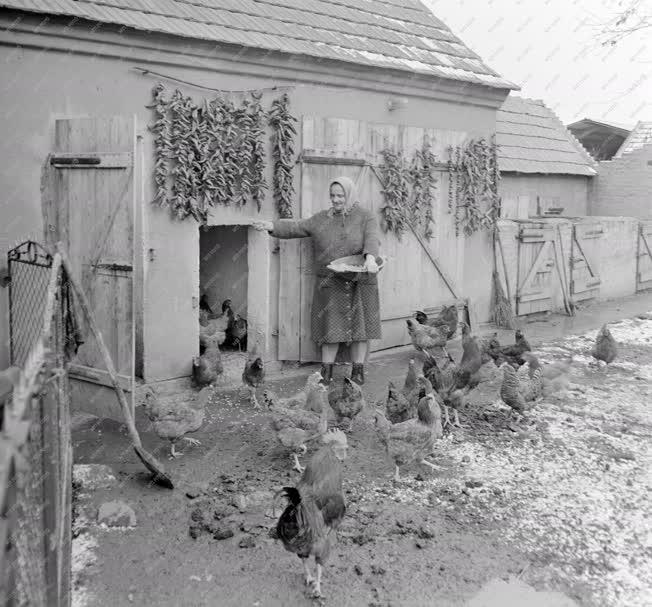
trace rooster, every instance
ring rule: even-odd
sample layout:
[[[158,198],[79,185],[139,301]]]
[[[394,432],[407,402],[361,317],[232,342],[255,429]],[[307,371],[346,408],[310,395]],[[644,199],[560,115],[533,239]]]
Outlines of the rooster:
[[[288,503],[277,523],[276,534],[286,550],[295,554],[302,560],[306,585],[311,588],[313,597],[321,598],[322,566],[327,560],[336,537],[336,532],[346,512],[346,506],[342,486],[342,462],[347,456],[347,439],[343,432],[334,429],[321,438],[325,445],[316,452],[308,463],[300,481],[296,487],[284,487],[277,495],[285,497]],[[316,574],[313,578],[309,565],[311,555],[316,561]]]
[[[248,390],[250,403],[256,408],[260,408],[256,395],[256,388],[263,384],[265,377],[265,369],[263,359],[257,355],[257,348],[254,346],[249,354],[243,370],[242,377],[243,384]]]
[[[392,424],[378,408],[375,413],[375,423],[379,438],[395,466],[394,480],[400,482],[400,467],[416,461],[416,462],[434,469],[439,467],[425,459],[434,449],[435,440],[442,438],[443,432],[441,418],[441,410],[433,392],[420,399],[417,410],[417,417],[397,424]]]
[[[421,351],[425,353],[427,357],[432,358],[440,350],[448,355],[445,347],[447,342],[447,329],[439,327],[430,327],[419,323],[413,319],[407,319],[408,331],[413,345],[417,351]]]
[[[616,342],[606,324],[604,324],[598,333],[594,346],[591,351],[591,355],[598,361],[603,361],[607,365],[615,360],[617,356],[617,349]]]

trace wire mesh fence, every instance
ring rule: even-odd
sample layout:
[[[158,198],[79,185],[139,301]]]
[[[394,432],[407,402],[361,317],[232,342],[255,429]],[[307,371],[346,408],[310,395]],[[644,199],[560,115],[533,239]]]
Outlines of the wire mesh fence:
[[[20,368],[20,378],[14,386],[12,398],[5,402],[0,440],[0,522],[7,531],[4,553],[0,553],[0,601],[2,605],[44,607],[70,605],[72,458],[70,427],[70,394],[66,365],[66,280],[59,255],[49,256],[37,243],[23,243],[10,261],[10,283],[12,291],[12,362]],[[18,302],[26,303],[25,309],[19,309]]]

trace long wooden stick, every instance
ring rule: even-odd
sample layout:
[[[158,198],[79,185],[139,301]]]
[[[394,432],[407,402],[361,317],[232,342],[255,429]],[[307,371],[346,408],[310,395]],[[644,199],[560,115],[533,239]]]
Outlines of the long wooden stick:
[[[131,410],[128,404],[123,391],[118,382],[117,375],[111,356],[93,316],[90,305],[85,294],[74,275],[73,270],[63,246],[61,242],[56,243],[56,251],[61,255],[62,263],[74,292],[95,338],[113,386],[117,395],[119,403],[122,409],[131,438],[133,445],[140,448],[142,444],[132,416]]]

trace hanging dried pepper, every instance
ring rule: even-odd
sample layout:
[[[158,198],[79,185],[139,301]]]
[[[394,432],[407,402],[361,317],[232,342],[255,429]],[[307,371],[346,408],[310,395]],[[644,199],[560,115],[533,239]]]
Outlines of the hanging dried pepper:
[[[293,183],[294,155],[294,140],[296,136],[296,130],[293,124],[298,121],[289,113],[289,98],[287,94],[283,94],[280,98],[273,101],[269,116],[269,123],[272,128],[272,152],[274,163],[273,194],[280,218],[293,218],[292,202],[295,191]]]
[[[428,240],[433,236],[432,227],[434,220],[432,208],[437,180],[436,175],[437,160],[432,150],[431,144],[426,138],[421,149],[416,150],[408,167],[402,152],[389,149],[382,150],[383,164],[380,168],[385,205],[381,210],[384,230],[391,231],[400,239],[408,227],[408,220],[415,229],[420,229]]]
[[[162,206],[168,206],[173,214],[181,219],[191,216],[204,224],[207,220],[209,208],[220,204],[241,206],[252,200],[260,211],[267,186],[265,179],[265,135],[267,114],[261,104],[261,94],[253,93],[239,104],[220,97],[205,101],[200,106],[177,90],[166,100],[163,86],[159,83],[153,90],[154,102],[150,107],[155,110],[156,120],[150,128],[154,134],[156,160],[154,177],[156,186],[154,202]]]
[[[451,162],[454,153],[451,149],[449,164],[449,178],[453,179],[451,172],[455,175],[455,213],[456,235],[461,230],[468,236],[479,230],[489,228],[494,225],[499,213],[500,200],[498,194],[498,186],[499,174],[497,156],[497,146],[494,137],[489,141],[483,138],[469,141],[464,147],[457,146],[454,151],[455,161]]]

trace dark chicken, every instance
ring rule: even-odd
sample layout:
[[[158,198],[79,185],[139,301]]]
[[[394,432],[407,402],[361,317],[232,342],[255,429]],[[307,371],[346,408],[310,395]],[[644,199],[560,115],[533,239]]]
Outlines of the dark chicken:
[[[529,343],[520,329],[515,330],[515,343],[511,345],[494,347],[488,352],[498,367],[504,362],[507,362],[516,369],[526,363],[523,353],[532,350]]]
[[[448,306],[444,306],[437,317],[433,319],[429,319],[425,312],[421,311],[416,311],[415,318],[420,324],[438,328],[445,327],[447,331],[446,336],[448,340],[452,339],[456,332],[459,320],[457,306],[455,304]]]
[[[315,453],[308,463],[301,479],[296,488],[284,487],[279,493],[287,499],[288,504],[277,522],[276,531],[286,550],[296,554],[302,560],[306,585],[312,588],[313,597],[322,597],[321,585],[323,564],[327,561],[332,547],[336,539],[336,532],[346,512],[346,508],[342,485],[342,460],[346,458],[347,441],[345,436],[339,429],[327,433],[322,439],[325,445]],[[316,577],[311,574],[308,559],[312,556],[316,561]]]
[[[257,349],[254,345],[245,364],[242,376],[243,383],[249,392],[249,398],[252,405],[256,408],[261,408],[256,397],[256,388],[263,384],[265,377],[265,371],[263,359],[257,355]]]
[[[605,362],[607,365],[615,360],[617,356],[617,347],[616,342],[609,330],[606,324],[602,326],[597,336],[595,344],[591,351],[591,354],[596,360]]]
[[[248,327],[247,320],[243,318],[238,314],[230,316],[228,325],[226,331],[226,341],[232,348],[237,346],[239,351],[246,350],[247,348],[247,337]]]

